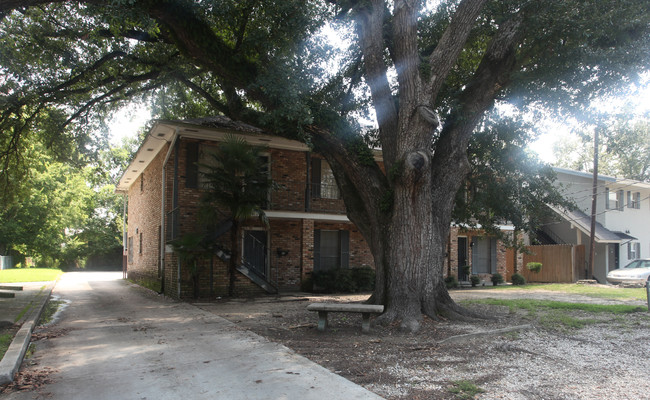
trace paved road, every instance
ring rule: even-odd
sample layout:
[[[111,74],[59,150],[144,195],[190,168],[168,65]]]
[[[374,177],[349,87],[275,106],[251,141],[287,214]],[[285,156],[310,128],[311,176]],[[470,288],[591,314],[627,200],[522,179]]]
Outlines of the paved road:
[[[163,299],[120,279],[121,273],[66,273],[52,292],[70,303],[62,313],[61,319],[44,332],[59,335],[38,342],[34,356],[23,366],[23,371],[34,374],[50,371],[51,382],[34,392],[24,391],[4,395],[8,399],[158,399],[302,399],[379,399],[379,397],[281,346],[242,329],[219,317],[187,304]]]

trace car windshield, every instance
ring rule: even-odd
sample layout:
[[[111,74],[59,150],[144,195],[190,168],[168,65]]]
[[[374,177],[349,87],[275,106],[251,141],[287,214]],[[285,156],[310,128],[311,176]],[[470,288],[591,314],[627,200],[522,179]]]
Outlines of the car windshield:
[[[650,260],[635,260],[623,268],[629,269],[636,268],[650,268]]]

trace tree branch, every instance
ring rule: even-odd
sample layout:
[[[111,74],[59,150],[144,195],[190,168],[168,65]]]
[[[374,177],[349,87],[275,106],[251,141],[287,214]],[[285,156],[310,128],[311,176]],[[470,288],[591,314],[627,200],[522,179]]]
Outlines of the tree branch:
[[[496,95],[502,88],[506,86],[516,66],[516,45],[520,37],[521,21],[521,15],[517,15],[502,24],[497,33],[490,43],[473,77],[460,97],[459,104],[453,114],[448,117],[436,147],[432,165],[434,178],[439,186],[453,194],[457,191],[462,180],[457,178],[457,174],[466,175],[469,171],[469,163],[467,159],[467,152],[470,136],[486,110],[492,106]],[[455,172],[451,174],[444,173],[451,170]]]
[[[459,5],[449,25],[429,58],[431,77],[424,93],[423,100],[432,102],[428,104],[429,107],[433,104],[448,74],[455,64],[469,36],[475,21],[479,14],[486,0],[463,0]]]
[[[366,83],[370,86],[372,101],[376,112],[380,139],[382,143],[384,158],[387,169],[396,161],[397,138],[393,133],[397,131],[398,113],[391,91],[387,76],[387,69],[384,59],[383,26],[385,19],[385,5],[383,0],[372,0],[369,8],[360,9],[356,18],[358,34],[364,59]]]
[[[228,115],[228,107],[216,99],[205,90],[198,85],[194,83],[185,76],[180,74],[176,74],[175,77],[182,83],[186,86],[200,95],[212,106],[224,114]]]
[[[73,114],[62,124],[61,128],[65,128],[69,124],[80,116],[87,110],[91,108],[96,104],[101,102],[105,99],[125,89],[130,85],[134,83],[152,80],[156,78],[160,75],[161,71],[153,71],[148,73],[132,77],[132,79],[116,87],[101,95],[94,98],[87,102],[79,109]]]
[[[182,52],[199,64],[216,73],[221,77],[231,82],[238,87],[244,87],[254,80],[257,75],[257,66],[238,53],[216,35],[209,24],[194,11],[194,6],[187,2],[179,1],[169,2],[149,2],[142,5],[151,16],[155,18],[170,31],[170,37]]]
[[[53,3],[64,3],[70,0],[0,0],[0,13],[8,13],[16,9],[30,7],[44,4]]]
[[[410,115],[419,102],[418,95],[421,85],[419,73],[419,56],[417,30],[417,20],[419,8],[419,1],[409,0],[396,0],[394,7],[393,37],[394,35],[393,51],[399,86],[400,114],[403,118]]]

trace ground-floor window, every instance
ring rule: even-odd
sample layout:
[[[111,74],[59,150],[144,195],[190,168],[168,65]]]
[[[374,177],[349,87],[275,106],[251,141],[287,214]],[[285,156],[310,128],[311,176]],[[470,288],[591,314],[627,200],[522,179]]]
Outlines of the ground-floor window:
[[[638,242],[630,242],[627,244],[628,250],[628,260],[632,260],[640,258],[640,243]]]
[[[472,273],[476,274],[481,273],[491,274],[497,272],[497,242],[496,238],[483,238],[477,237],[472,240]]]
[[[132,263],[133,261],[133,236],[129,236],[131,237],[128,237],[127,245],[127,249],[128,253],[127,252],[128,263]]]
[[[314,271],[321,271],[339,268],[349,268],[349,231],[345,230],[314,230]]]

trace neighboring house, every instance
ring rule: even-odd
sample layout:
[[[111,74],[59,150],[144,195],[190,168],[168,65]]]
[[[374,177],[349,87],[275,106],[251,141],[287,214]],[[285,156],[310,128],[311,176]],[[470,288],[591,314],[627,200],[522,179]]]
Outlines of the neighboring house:
[[[268,230],[253,220],[245,227],[241,238],[243,257],[236,281],[236,295],[252,295],[279,291],[297,291],[313,271],[374,265],[372,254],[358,229],[349,221],[333,175],[326,161],[302,143],[266,134],[257,128],[221,116],[201,119],[180,121],[156,121],[118,183],[117,190],[128,196],[128,230],[125,235],[126,270],[130,279],[160,280],[165,294],[178,298],[191,296],[193,290],[187,266],[180,262],[170,243],[183,235],[197,230],[203,181],[200,165],[210,163],[209,155],[230,132],[242,137],[251,144],[264,146],[268,149],[260,156],[266,159],[271,177],[280,188],[271,192],[267,204],[263,205],[270,224]],[[459,265],[472,264],[474,273],[487,275],[498,271],[505,276],[505,250],[499,241],[453,226],[447,260],[449,267],[444,270],[458,276]],[[224,214],[223,220],[209,236],[217,245],[212,254],[202,256],[200,263],[201,296],[221,296],[227,293],[228,285],[227,266],[229,243],[228,216]],[[381,164],[381,153],[377,151],[376,158]]]
[[[642,182],[599,175],[597,182],[597,199],[594,267],[593,276],[601,283],[606,283],[607,272],[625,265],[633,259],[650,256],[650,184]],[[585,245],[585,263],[589,260],[593,179],[593,174],[560,168],[554,168],[557,175],[557,183],[561,188],[565,196],[575,202],[578,208],[572,211],[553,209],[559,217],[557,221],[548,221],[542,228],[541,236],[549,243]],[[581,277],[586,277],[584,272]]]

